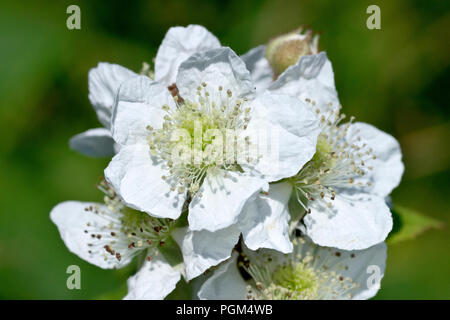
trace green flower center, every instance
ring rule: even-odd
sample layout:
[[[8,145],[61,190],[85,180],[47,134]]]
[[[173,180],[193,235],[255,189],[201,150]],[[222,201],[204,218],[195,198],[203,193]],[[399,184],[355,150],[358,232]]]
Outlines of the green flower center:
[[[273,284],[267,289],[284,299],[292,299],[296,300],[313,299],[317,296],[319,281],[314,269],[305,265],[304,263],[298,262],[297,263],[278,267],[273,276]]]
[[[171,184],[172,191],[178,190],[179,193],[183,193],[187,190],[192,193],[196,193],[207,173],[216,168],[234,171],[239,170],[238,159],[240,148],[235,145],[241,130],[245,130],[249,121],[250,108],[244,106],[248,100],[234,98],[230,90],[225,91],[220,85],[217,89],[207,90],[205,82],[197,88],[196,101],[184,100],[176,96],[174,99],[177,107],[175,110],[166,105],[161,107],[166,113],[162,128],[156,129],[148,126],[148,141],[152,156],[163,159],[170,174],[161,178]]]

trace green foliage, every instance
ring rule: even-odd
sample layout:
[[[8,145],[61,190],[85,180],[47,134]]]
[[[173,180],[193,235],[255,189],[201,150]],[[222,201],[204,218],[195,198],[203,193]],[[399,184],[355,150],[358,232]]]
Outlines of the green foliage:
[[[443,223],[437,220],[432,218],[410,209],[400,206],[395,206],[392,212],[394,223],[393,230],[389,236],[387,243],[390,244],[396,244],[406,240],[411,240],[416,238],[428,230],[433,229],[441,229],[445,226]]]

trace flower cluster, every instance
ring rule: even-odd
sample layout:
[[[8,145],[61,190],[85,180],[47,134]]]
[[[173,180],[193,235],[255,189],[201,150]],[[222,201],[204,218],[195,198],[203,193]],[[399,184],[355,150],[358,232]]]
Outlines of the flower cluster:
[[[386,248],[384,241],[392,228],[392,218],[386,199],[400,181],[404,169],[399,144],[393,137],[368,124],[356,122],[342,113],[335,86],[333,70],[325,52],[319,50],[319,37],[310,30],[300,29],[272,40],[265,46],[260,46],[239,57],[232,49],[222,46],[217,38],[200,25],[170,28],[156,54],[153,71],[147,63],[139,74],[118,65],[101,63],[89,72],[89,98],[103,126],[74,136],[70,141],[70,147],[85,155],[96,157],[113,157],[104,172],[105,179],[97,186],[104,194],[104,203],[63,202],[50,213],[68,249],[83,259],[102,268],[121,268],[136,258],[140,261],[138,271],[128,281],[127,299],[163,299],[174,290],[179,281],[186,281],[193,289],[195,299],[366,299],[374,296],[379,289],[385,266]],[[377,271],[376,277],[369,278],[371,269]]]

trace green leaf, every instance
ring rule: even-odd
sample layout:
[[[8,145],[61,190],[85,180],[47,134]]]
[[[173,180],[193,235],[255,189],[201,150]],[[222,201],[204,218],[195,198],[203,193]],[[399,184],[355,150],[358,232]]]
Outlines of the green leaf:
[[[417,237],[428,230],[433,229],[441,229],[445,226],[443,223],[437,220],[422,214],[410,209],[400,206],[396,205],[392,211],[394,223],[393,229],[387,240],[387,244],[395,244],[407,240],[415,239]]]
[[[127,292],[127,284],[125,283],[123,283],[120,287],[115,290],[105,293],[95,298],[95,300],[121,300],[126,296]]]

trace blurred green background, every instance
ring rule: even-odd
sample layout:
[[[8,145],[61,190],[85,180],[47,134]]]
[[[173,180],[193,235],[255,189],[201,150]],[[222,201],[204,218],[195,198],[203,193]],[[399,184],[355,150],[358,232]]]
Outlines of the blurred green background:
[[[0,5],[0,146],[0,299],[86,299],[97,298],[122,286],[127,276],[127,271],[105,271],[86,263],[67,251],[49,217],[50,208],[64,200],[101,200],[101,195],[94,187],[107,163],[108,159],[88,159],[68,149],[68,138],[88,128],[100,126],[88,101],[87,72],[100,61],[117,63],[139,72],[142,61],[151,61],[168,28],[175,25],[202,24],[215,34],[220,40],[240,54],[278,34],[288,32],[303,23],[322,33],[320,42],[333,64],[338,92],[346,114],[355,115],[358,120],[369,122],[397,137],[402,146],[406,171],[401,184],[392,195],[394,202],[413,209],[450,225],[450,171],[449,46],[450,14],[447,0],[437,1],[404,0],[388,1],[269,1],[206,1],[186,0],[182,1],[129,1],[125,2],[87,1],[3,1]],[[432,230],[415,240],[389,246],[386,275],[377,299],[450,299],[450,239],[448,230]],[[72,264],[80,265],[82,272],[82,290],[69,291],[66,287],[66,267]],[[66,6],[77,3],[81,9],[81,30],[66,29]],[[367,30],[366,25],[366,9],[372,3],[381,7],[381,30]]]

